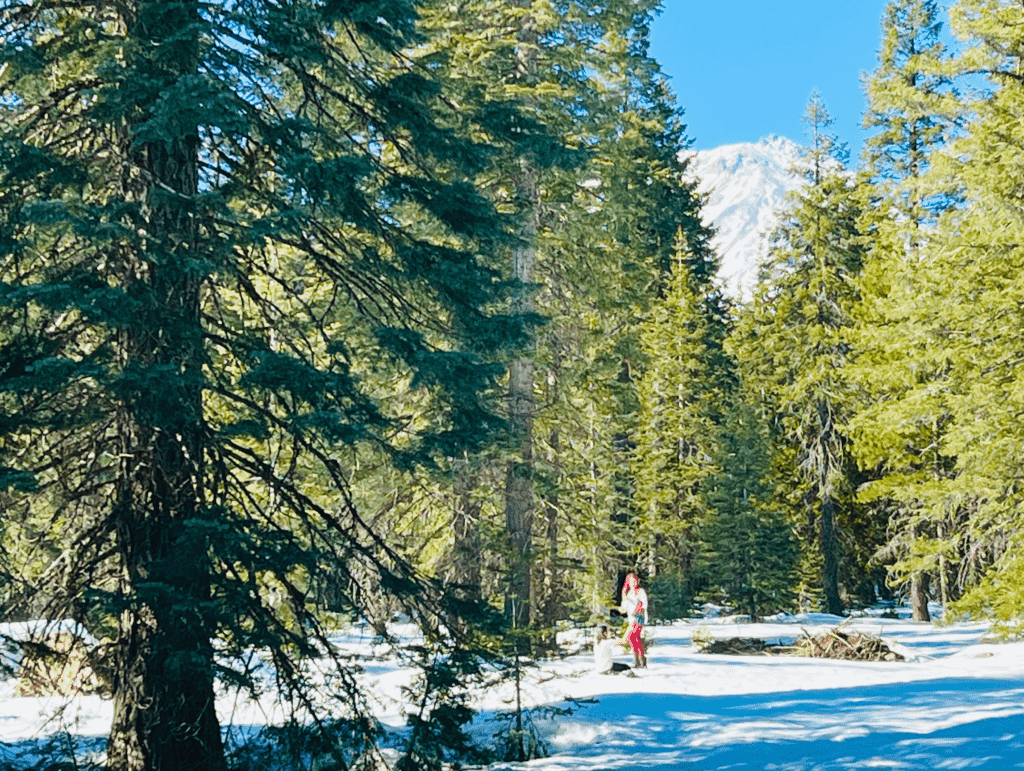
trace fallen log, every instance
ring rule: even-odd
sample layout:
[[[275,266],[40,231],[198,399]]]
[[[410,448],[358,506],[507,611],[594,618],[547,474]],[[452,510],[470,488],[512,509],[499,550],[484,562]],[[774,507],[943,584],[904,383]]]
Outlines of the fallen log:
[[[778,650],[778,646],[771,646],[765,640],[756,638],[740,638],[714,639],[697,643],[697,648],[701,653],[725,655],[773,655]]]

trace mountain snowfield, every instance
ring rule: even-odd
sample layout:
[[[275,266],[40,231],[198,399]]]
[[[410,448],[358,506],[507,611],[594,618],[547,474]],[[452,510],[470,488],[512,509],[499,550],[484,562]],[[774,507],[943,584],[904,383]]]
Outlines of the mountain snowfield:
[[[771,136],[754,143],[740,143],[697,152],[692,157],[690,171],[699,182],[697,189],[708,197],[703,210],[704,224],[713,225],[717,233],[712,243],[722,260],[719,275],[727,295],[738,300],[749,300],[756,282],[758,265],[766,247],[767,239],[777,222],[777,213],[787,193],[798,188],[802,182],[789,171],[800,155],[800,145],[785,137]]]

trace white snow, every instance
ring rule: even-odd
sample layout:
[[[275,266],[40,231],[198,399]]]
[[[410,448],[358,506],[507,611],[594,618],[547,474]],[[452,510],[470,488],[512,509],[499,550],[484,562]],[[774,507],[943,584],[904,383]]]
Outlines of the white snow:
[[[525,763],[497,763],[493,771],[588,771],[658,769],[736,769],[784,771],[829,771],[833,769],[1024,769],[1024,642],[987,643],[988,624],[963,622],[944,625],[889,618],[870,610],[848,621],[851,628],[878,635],[911,660],[886,663],[816,660],[785,657],[706,655],[691,646],[694,633],[716,637],[754,637],[785,642],[835,626],[844,619],[821,614],[781,615],[755,624],[732,617],[705,618],[649,628],[654,642],[649,652],[650,666],[635,678],[593,673],[593,655],[587,650],[527,670],[524,694],[550,756]],[[100,747],[111,716],[111,702],[93,696],[76,698],[62,706],[57,699],[13,698],[13,681],[0,681],[0,763],[32,753],[38,742],[62,734]],[[400,731],[406,706],[401,689],[414,671],[387,654],[364,628],[336,637],[338,647],[363,654],[364,682],[373,692],[379,716],[385,724]],[[505,682],[478,693],[473,732],[480,742],[490,744],[501,714],[513,703],[512,684]],[[258,705],[225,693],[217,706],[240,733],[278,718],[271,693]],[[588,629],[562,634],[567,643],[587,641]]]
[[[784,137],[770,136],[757,142],[728,145],[695,153],[690,171],[699,181],[698,190],[708,196],[703,212],[704,223],[716,227],[717,233],[712,244],[722,259],[719,275],[724,284],[726,293],[739,300],[749,300],[757,277],[757,268],[766,246],[766,238],[777,224],[777,213],[787,193],[798,188],[802,182],[789,171],[799,156],[800,148],[796,143]]]

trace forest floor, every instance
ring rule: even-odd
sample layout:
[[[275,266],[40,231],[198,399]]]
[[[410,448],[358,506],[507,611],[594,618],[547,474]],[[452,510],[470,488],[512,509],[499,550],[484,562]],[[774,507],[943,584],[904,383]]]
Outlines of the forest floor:
[[[804,631],[813,634],[835,627],[845,619],[821,614],[776,617],[757,624],[720,616],[650,627],[649,667],[633,677],[595,674],[586,629],[564,632],[561,642],[580,651],[557,660],[543,661],[524,672],[523,697],[531,727],[547,750],[547,757],[526,762],[493,764],[490,771],[639,771],[649,769],[828,771],[835,769],[1024,769],[1024,642],[989,642],[986,623],[913,623],[900,608],[900,618],[884,618],[880,610],[861,612],[843,627],[881,637],[905,662],[860,662],[759,655],[711,655],[698,652],[693,639],[758,638],[773,644],[792,644]],[[62,746],[75,747],[80,754],[100,753],[111,715],[111,702],[94,695],[71,699],[14,697],[14,680],[0,680],[0,767],[27,767]],[[379,719],[400,739],[407,704],[402,692],[414,670],[385,654],[368,633],[357,628],[335,638],[339,648],[366,653],[364,682],[373,694]],[[226,694],[217,704],[228,733],[239,737],[278,719],[280,709],[269,692],[258,704]],[[472,732],[481,744],[493,744],[513,702],[513,683],[503,682],[478,693]]]

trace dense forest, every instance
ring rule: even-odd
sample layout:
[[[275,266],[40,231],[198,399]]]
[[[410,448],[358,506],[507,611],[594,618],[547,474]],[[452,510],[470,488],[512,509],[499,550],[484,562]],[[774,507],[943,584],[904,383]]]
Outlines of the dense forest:
[[[658,619],[681,617],[709,601],[755,618],[787,609],[843,611],[885,600],[907,600],[922,621],[935,601],[949,614],[993,618],[1011,633],[1023,614],[1024,350],[1024,8],[1007,0],[958,0],[943,19],[935,0],[892,0],[883,16],[877,68],[864,77],[866,150],[855,162],[831,133],[827,106],[811,95],[800,187],[782,211],[749,303],[724,296],[688,157],[683,111],[647,48],[656,0],[0,0],[0,620],[74,618],[101,641],[115,707],[106,767],[120,771],[213,771],[229,767],[213,697],[218,681],[254,685],[248,651],[269,651],[281,690],[339,768],[374,767],[377,732],[346,661],[337,660],[336,705],[325,711],[308,697],[308,662],[332,656],[327,631],[364,618],[386,639],[392,618],[422,626],[423,690],[401,768],[438,768],[461,752],[462,693],[482,662],[550,651],[559,624],[606,619],[628,570],[642,575]]]

